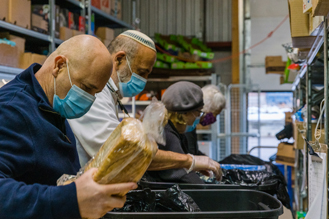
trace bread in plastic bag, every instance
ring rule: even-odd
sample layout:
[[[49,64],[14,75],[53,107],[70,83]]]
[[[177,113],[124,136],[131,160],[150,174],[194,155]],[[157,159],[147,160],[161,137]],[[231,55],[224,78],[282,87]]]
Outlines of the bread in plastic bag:
[[[94,181],[102,184],[106,184],[130,182],[138,182],[146,171],[157,151],[157,142],[165,143],[163,132],[164,127],[167,123],[168,120],[167,111],[161,102],[153,100],[149,106],[145,110],[143,116],[143,122],[134,118],[125,118],[111,134],[107,140],[100,149],[94,158],[89,161],[83,169],[79,172],[77,177],[91,168],[98,168],[98,169],[93,176]],[[65,185],[65,179],[61,178],[58,181],[58,185]]]

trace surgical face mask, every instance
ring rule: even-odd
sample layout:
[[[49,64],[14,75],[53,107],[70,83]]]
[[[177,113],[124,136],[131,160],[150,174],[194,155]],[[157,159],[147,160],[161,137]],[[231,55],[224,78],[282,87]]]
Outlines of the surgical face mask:
[[[66,61],[68,74],[71,85],[71,87],[69,91],[64,99],[60,99],[56,94],[56,78],[54,78],[54,90],[53,105],[53,109],[57,112],[63,117],[69,119],[79,118],[80,117],[87,113],[92,105],[95,99],[95,97],[75,85],[72,85],[72,84],[69,71],[68,63]]]
[[[200,123],[202,126],[206,126],[212,124],[216,122],[216,117],[210,112],[209,114],[208,112]]]
[[[133,97],[135,96],[144,90],[147,80],[144,78],[135,73],[132,72],[129,61],[128,60],[126,56],[127,63],[131,73],[132,73],[131,79],[127,82],[121,82],[119,74],[117,75],[119,82],[119,89],[122,96],[123,97]]]
[[[185,132],[190,132],[194,130],[196,127],[198,123],[199,125],[200,119],[202,115],[201,115],[197,117],[196,118],[193,124],[191,125],[187,125],[186,128]]]

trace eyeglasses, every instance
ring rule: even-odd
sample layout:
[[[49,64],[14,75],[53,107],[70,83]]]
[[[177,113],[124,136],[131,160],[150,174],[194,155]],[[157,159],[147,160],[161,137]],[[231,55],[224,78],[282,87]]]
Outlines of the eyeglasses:
[[[204,112],[200,110],[195,110],[198,112],[198,116],[196,117],[202,117],[205,113]]]

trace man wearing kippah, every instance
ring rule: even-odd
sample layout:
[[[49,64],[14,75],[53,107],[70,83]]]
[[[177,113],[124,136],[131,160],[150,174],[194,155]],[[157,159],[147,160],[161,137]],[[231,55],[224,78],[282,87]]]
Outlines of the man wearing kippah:
[[[129,30],[122,33],[111,42],[108,49],[112,56],[113,68],[112,75],[106,86],[100,93],[96,94],[96,99],[91,108],[85,115],[77,119],[69,120],[70,125],[75,135],[77,143],[77,148],[81,166],[84,166],[98,151],[110,135],[119,124],[118,113],[118,104],[121,108],[122,105],[120,101],[123,97],[131,97],[135,96],[144,90],[147,81],[148,75],[152,72],[153,66],[156,60],[156,51],[154,42],[149,37],[142,33],[134,30]],[[219,168],[210,165],[211,159],[205,156],[190,156],[186,154],[182,154],[168,151],[158,150],[156,155],[148,170],[160,170],[180,168],[191,169],[192,165],[194,171],[210,170],[217,173]]]

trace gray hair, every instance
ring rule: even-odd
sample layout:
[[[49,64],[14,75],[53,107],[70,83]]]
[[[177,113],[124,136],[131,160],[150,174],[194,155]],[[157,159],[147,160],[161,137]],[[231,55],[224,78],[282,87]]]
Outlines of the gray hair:
[[[207,85],[202,88],[203,93],[203,97],[204,103],[203,111],[207,113],[212,112],[212,113],[218,111],[223,110],[221,109],[225,108],[226,102],[226,100],[224,96],[220,91],[218,87],[214,85]]]
[[[112,54],[116,53],[120,51],[124,51],[127,55],[129,59],[132,62],[135,55],[137,54],[140,44],[134,40],[127,37],[122,36],[118,36],[113,40],[111,42],[108,46],[108,51]]]

